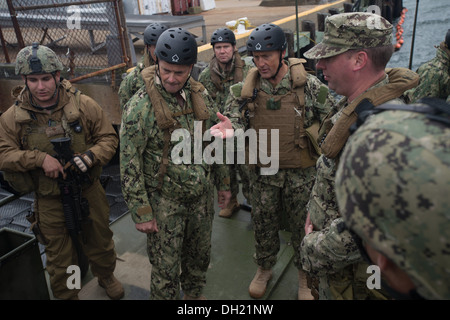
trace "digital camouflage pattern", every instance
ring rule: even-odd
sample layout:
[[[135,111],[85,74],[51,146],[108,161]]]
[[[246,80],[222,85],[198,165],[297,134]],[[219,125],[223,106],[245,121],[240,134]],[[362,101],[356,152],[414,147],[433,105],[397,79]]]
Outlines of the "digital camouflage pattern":
[[[209,264],[211,243],[211,228],[214,211],[213,179],[221,182],[219,190],[229,190],[229,173],[226,165],[207,165],[204,161],[200,164],[194,164],[194,149],[191,153],[191,163],[175,163],[171,153],[175,146],[180,144],[181,140],[176,139],[170,143],[169,148],[167,170],[161,190],[157,190],[158,182],[158,172],[163,154],[164,132],[157,124],[154,110],[144,85],[125,106],[123,113],[120,134],[120,165],[122,190],[134,223],[148,222],[156,218],[160,232],[147,234],[149,259],[152,266],[151,291],[151,299],[179,299],[179,283],[186,294],[195,297],[200,295],[206,280],[206,272]],[[155,75],[155,86],[174,114],[185,109],[193,108],[191,100],[191,82],[187,83],[181,94],[185,101],[185,108],[180,107],[175,96],[165,91]],[[175,117],[182,128],[189,131],[192,149],[194,147],[194,114],[190,113]],[[209,129],[217,120],[216,112],[211,99],[205,90],[202,95],[204,100],[210,111],[210,118],[204,122]]]
[[[199,80],[205,87],[213,98],[215,106],[222,114],[224,113],[225,105],[230,92],[230,87],[236,83],[235,78],[235,63],[236,59],[242,59],[243,63],[242,74],[244,80],[249,69],[254,66],[253,62],[249,59],[243,59],[240,56],[236,50],[232,59],[227,66],[226,70],[221,69],[215,57],[214,56],[209,64],[199,75]],[[249,187],[249,174],[247,166],[243,165],[230,165],[230,180],[231,178],[230,184],[232,195],[232,200],[239,192],[239,185],[237,179],[236,172],[239,171],[243,185],[243,194],[248,201],[250,196]],[[213,83],[211,73],[215,74],[220,82],[221,87],[220,89]],[[217,39],[216,42],[224,42]]]
[[[211,246],[211,233],[214,214],[214,188],[205,189],[205,194],[199,197],[199,201],[181,204],[171,198],[155,196],[152,200],[152,206],[157,215],[158,226],[166,226],[155,233],[147,234],[147,251],[152,268],[152,279],[150,287],[150,299],[178,299],[180,294],[180,283],[184,294],[193,297],[199,297],[207,281],[205,276],[209,266]],[[183,260],[179,261],[181,256]]]
[[[301,263],[299,253],[300,244],[304,234],[304,227],[306,216],[306,204],[308,200],[310,191],[314,182],[316,171],[314,166],[304,169],[280,169],[276,175],[259,175],[258,171],[253,171],[251,200],[252,204],[253,223],[255,227],[256,251],[256,259],[258,265],[268,269],[274,266],[279,248],[279,240],[278,231],[287,225],[281,225],[282,218],[289,223],[288,227],[292,230],[292,243],[294,250],[294,262],[297,268],[301,269]],[[322,121],[334,105],[334,101],[327,89],[325,95],[320,88],[325,87],[315,76],[308,74],[305,86],[305,106],[304,127],[310,127],[314,121]],[[225,114],[231,120],[234,129],[248,129],[247,119],[239,111],[241,93],[243,83],[237,83],[230,88],[230,95]],[[275,89],[268,80],[260,78],[260,90],[269,94],[284,95],[291,91],[291,74],[290,69]],[[283,211],[285,216],[281,217]]]
[[[331,57],[353,49],[369,48],[382,46],[391,45],[393,40],[392,33],[392,25],[385,19],[381,16],[376,14],[361,12],[351,12],[333,15],[326,18],[324,36],[322,41],[311,49],[304,53],[304,56],[309,59],[321,59]]]
[[[120,107],[123,109],[125,105],[131,98],[144,84],[141,73],[143,69],[154,64],[147,51],[146,51],[142,57],[140,63],[138,63],[136,67],[129,73],[127,75],[122,81],[119,88],[118,93]]]
[[[129,207],[133,220],[137,223],[150,221],[154,218],[153,213],[139,214],[138,208],[150,206],[151,200],[158,184],[157,174],[161,161],[164,142],[164,131],[157,126],[155,115],[151,102],[144,86],[137,92],[125,106],[123,113],[120,133],[121,143],[121,165],[122,185],[125,199]],[[191,153],[191,164],[175,164],[172,159],[171,151],[181,140],[171,142],[169,149],[169,162],[161,192],[165,196],[180,202],[194,200],[207,190],[211,172],[222,182],[229,175],[225,165],[194,164],[194,150]],[[193,113],[177,118],[182,128],[188,130],[192,141],[191,145],[194,149],[194,119]],[[161,84],[155,84],[163,97],[164,97],[173,113],[182,111],[174,95],[169,94],[163,89]],[[210,110],[211,118],[204,123],[208,129],[217,122],[216,109],[211,106]],[[183,94],[186,98],[186,108],[192,108],[190,88],[189,82],[183,90]],[[207,105],[212,106],[212,101],[205,91],[204,96]],[[227,185],[221,184],[222,190],[227,190]]]
[[[418,68],[416,72],[420,75],[420,81],[417,87],[406,92],[410,102],[415,102],[424,97],[434,97],[446,100],[450,93],[450,50],[443,41],[436,49],[436,57],[425,63]]]
[[[140,62],[123,80],[118,91],[119,100],[120,106],[123,109],[124,106],[133,95],[144,85],[143,80],[141,75],[141,71],[145,68],[154,65],[155,63],[148,50],[151,50],[150,46],[156,46],[156,43],[159,37],[168,27],[158,23],[150,23],[144,31],[144,40],[145,46],[143,55]]]
[[[51,73],[63,70],[63,66],[61,62],[53,50],[45,46],[39,45],[35,42],[32,46],[28,46],[24,48],[17,54],[15,71],[16,75],[21,75],[40,74]],[[37,59],[38,65],[40,61],[40,69],[38,66],[39,71],[33,71],[29,60],[33,58],[33,45],[37,48],[35,56]]]
[[[406,111],[384,111],[370,117],[350,138],[341,158],[336,177],[336,190],[340,211],[346,224],[368,244],[391,260],[411,277],[420,295],[428,299],[450,299],[450,241],[448,237],[448,231],[450,227],[450,204],[448,191],[450,190],[450,128],[442,123],[428,119],[424,114]]]
[[[357,265],[362,261],[359,252],[348,231],[342,228],[342,222],[335,194],[335,176],[341,152],[334,158],[329,158],[322,154],[316,164],[317,171],[316,180],[311,192],[307,210],[314,228],[312,232],[305,236],[301,245],[301,257],[304,270],[320,278],[320,299],[339,299],[339,293],[332,288],[340,288],[353,287],[361,290],[355,293],[358,299],[372,298],[373,290],[366,290],[365,283],[368,274],[364,274],[365,279],[361,278],[359,274],[354,274],[354,269],[362,270]],[[361,97],[369,97],[371,89],[387,87],[392,88],[397,86],[398,95],[400,98],[406,87],[417,79],[394,78],[390,78],[386,75],[384,79],[363,93]],[[331,123],[333,127],[341,116],[343,108],[349,104],[345,96],[330,114]],[[403,103],[402,99],[396,99],[391,102]],[[344,297],[353,299],[355,295]]]
[[[202,83],[208,91],[211,96],[214,97],[214,101],[215,105],[222,114],[224,112],[225,106],[229,93],[230,87],[236,83],[234,75],[235,71],[235,58],[242,59],[236,51],[232,59],[230,62],[227,70],[222,70],[219,66],[214,57],[207,67],[201,72],[199,76],[198,81]],[[243,59],[245,64],[243,68],[243,78],[245,79],[247,73],[250,68],[255,67],[251,59]],[[212,73],[216,74],[220,80],[221,87],[219,90],[210,78]]]

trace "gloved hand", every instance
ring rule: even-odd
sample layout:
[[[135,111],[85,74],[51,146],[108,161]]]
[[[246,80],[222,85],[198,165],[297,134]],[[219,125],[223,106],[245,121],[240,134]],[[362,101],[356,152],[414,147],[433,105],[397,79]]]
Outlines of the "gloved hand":
[[[87,172],[88,169],[92,167],[93,163],[94,157],[93,153],[89,150],[84,153],[75,155],[71,160],[72,165],[78,170],[82,172],[83,173]]]

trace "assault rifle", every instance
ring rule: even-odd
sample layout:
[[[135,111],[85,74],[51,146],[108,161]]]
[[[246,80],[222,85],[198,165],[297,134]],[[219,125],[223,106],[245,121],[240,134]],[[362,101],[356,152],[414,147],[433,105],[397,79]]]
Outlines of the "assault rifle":
[[[60,176],[58,180],[66,226],[78,256],[78,262],[81,272],[81,277],[84,277],[88,269],[89,265],[87,257],[83,253],[81,245],[79,241],[80,235],[83,240],[82,226],[90,222],[89,215],[89,204],[86,198],[82,197],[82,183],[88,178],[86,174],[81,174],[72,169],[67,170],[71,163],[70,162],[74,155],[71,149],[71,139],[66,137],[50,140],[57,155],[56,156],[65,169],[66,177],[65,179]]]

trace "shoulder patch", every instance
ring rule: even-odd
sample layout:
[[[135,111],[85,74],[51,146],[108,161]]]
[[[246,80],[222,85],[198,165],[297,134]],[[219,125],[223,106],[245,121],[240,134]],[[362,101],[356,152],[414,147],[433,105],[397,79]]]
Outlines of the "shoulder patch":
[[[317,101],[322,104],[324,104],[327,98],[329,91],[328,87],[327,87],[323,85],[321,86],[320,87],[319,92],[317,96]]]
[[[233,96],[238,98],[241,97],[242,87],[242,83],[238,83],[236,84],[235,84],[230,87],[230,91]]]

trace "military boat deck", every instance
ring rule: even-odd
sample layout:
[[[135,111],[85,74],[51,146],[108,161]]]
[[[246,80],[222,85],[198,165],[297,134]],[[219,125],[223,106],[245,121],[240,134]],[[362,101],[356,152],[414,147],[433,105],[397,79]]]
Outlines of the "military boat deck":
[[[212,237],[212,249],[210,266],[207,276],[207,283],[204,294],[210,300],[253,300],[248,293],[248,287],[253,277],[257,267],[253,260],[254,246],[253,232],[250,212],[247,207],[243,207],[230,218],[222,218],[218,216],[219,209],[216,203]],[[137,231],[129,214],[120,189],[120,177],[118,165],[112,165],[104,169],[103,176],[111,178],[106,190],[111,209],[110,226],[114,233],[114,238],[118,259],[115,275],[124,284],[125,294],[124,300],[147,300],[149,295],[151,267],[146,251],[146,235]],[[293,251],[290,241],[290,233],[286,231],[280,232],[281,246],[273,277],[269,284],[266,294],[262,299],[277,300],[297,300],[298,278],[297,269],[292,265]],[[31,207],[33,200],[33,195],[29,194],[6,204],[0,207],[0,228],[7,227],[14,230],[30,234],[29,223],[25,218]],[[80,293],[80,299],[93,300],[108,300],[104,290],[98,286],[97,281],[89,271],[82,281],[82,289]],[[6,199],[12,195],[0,188],[0,200]],[[39,244],[44,267],[45,259],[43,247]],[[305,289],[304,299],[310,299],[309,290]],[[237,196],[241,203],[245,201],[241,193]]]
[[[245,300],[252,299],[248,293],[248,287],[258,266],[253,262],[254,242],[250,211],[243,209],[239,210],[229,220],[218,216],[219,209],[216,204],[213,226],[211,262],[207,277],[207,283],[204,294],[209,300]],[[136,230],[129,214],[120,189],[120,178],[118,165],[114,164],[104,168],[103,176],[111,178],[106,190],[111,210],[110,221],[118,256],[116,276],[123,283],[125,290],[125,300],[146,300],[149,296],[151,266],[146,253],[146,236]],[[259,0],[218,0],[214,9],[200,13],[205,18],[207,34],[210,36],[215,29],[225,26],[225,22],[246,17],[253,27],[271,21],[289,28],[295,14],[295,6],[261,7]],[[293,250],[290,241],[290,233],[286,231],[280,232],[281,246],[274,272],[265,295],[262,299],[281,300],[296,300],[298,292],[298,273],[292,262]],[[3,204],[0,208],[0,229],[5,227],[24,233],[31,234],[26,216],[30,211],[34,196],[30,194],[17,198],[0,188],[0,200]],[[80,299],[100,300],[108,298],[89,271],[83,280],[83,288],[80,294]],[[332,7],[342,8],[343,0],[336,0],[322,5],[307,5],[298,7],[300,19],[314,18],[318,10],[325,11]],[[200,55],[210,50],[211,46],[207,44],[199,48]],[[237,36],[238,42],[244,43],[248,32]],[[308,288],[304,288],[303,300],[311,299]],[[39,245],[44,268],[46,261],[43,246]],[[200,28],[192,32],[203,33]],[[242,192],[238,200],[243,201]],[[139,47],[139,41],[134,45]]]

